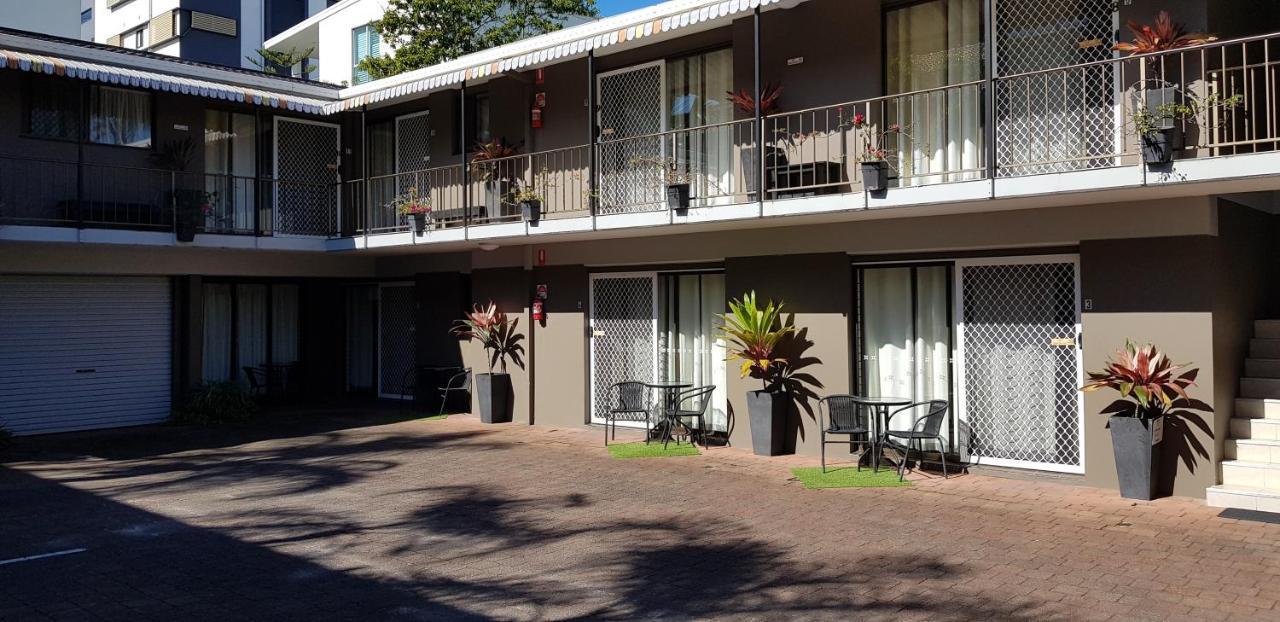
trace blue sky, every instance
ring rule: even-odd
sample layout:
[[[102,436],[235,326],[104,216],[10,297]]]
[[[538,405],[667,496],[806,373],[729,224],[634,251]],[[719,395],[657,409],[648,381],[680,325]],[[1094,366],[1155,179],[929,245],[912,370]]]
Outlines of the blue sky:
[[[608,16],[624,12],[653,4],[656,4],[662,0],[597,0],[597,5],[602,16]]]

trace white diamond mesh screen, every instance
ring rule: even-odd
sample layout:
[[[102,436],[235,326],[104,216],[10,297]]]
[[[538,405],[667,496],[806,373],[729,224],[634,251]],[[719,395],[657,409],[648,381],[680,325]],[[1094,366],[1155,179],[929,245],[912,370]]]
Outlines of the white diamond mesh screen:
[[[656,324],[654,313],[655,280],[652,276],[595,278],[592,283],[592,315],[593,417],[597,419],[611,407],[610,386],[623,381],[653,382],[656,378]]]
[[[1117,150],[1114,68],[1111,64],[1083,67],[1073,66],[1112,58],[1115,0],[1003,0],[997,3],[996,27],[998,76],[1007,76],[1063,67],[1067,69],[1001,79],[996,85],[997,161],[1002,177],[1071,171],[1111,166]]]
[[[662,132],[664,112],[662,102],[663,71],[659,64],[599,77],[599,111],[602,140],[599,148],[600,214],[613,214],[653,208],[664,195],[662,173],[663,144],[661,136],[651,136]]]
[[[379,308],[379,373],[381,393],[388,396],[399,396],[407,374],[416,364],[415,343],[416,310],[415,287],[411,286],[382,287]]]
[[[1047,263],[1039,264],[962,266],[963,347],[965,419],[969,427],[970,451],[976,457],[1015,462],[1072,467],[1081,466],[1080,417],[1077,392],[1079,380],[1075,342],[1077,318],[1075,268],[1073,263]],[[1054,339],[1071,339],[1071,346],[1053,345]]]
[[[331,235],[336,231],[338,197],[339,127],[331,125],[279,119],[277,127],[276,154],[275,233],[303,235]]]
[[[396,165],[398,173],[418,171],[430,168],[431,157],[430,140],[431,125],[429,112],[405,117],[398,118],[396,124],[396,142],[397,158]]]

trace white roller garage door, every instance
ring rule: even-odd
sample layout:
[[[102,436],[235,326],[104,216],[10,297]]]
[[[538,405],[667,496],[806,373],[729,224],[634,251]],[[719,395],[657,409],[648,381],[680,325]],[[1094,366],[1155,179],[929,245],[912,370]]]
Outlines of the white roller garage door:
[[[147,424],[163,421],[170,413],[171,373],[171,298],[169,282],[166,278],[0,276],[0,423],[16,434],[35,434]]]

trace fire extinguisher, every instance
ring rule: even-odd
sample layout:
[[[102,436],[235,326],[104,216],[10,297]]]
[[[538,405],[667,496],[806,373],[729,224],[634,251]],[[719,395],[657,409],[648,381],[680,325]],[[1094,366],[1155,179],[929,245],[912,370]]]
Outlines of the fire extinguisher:
[[[539,299],[532,302],[531,311],[531,319],[534,321],[543,321],[545,317],[543,306],[543,301]]]
[[[541,108],[534,107],[531,112],[531,126],[536,129],[543,127],[543,117]]]

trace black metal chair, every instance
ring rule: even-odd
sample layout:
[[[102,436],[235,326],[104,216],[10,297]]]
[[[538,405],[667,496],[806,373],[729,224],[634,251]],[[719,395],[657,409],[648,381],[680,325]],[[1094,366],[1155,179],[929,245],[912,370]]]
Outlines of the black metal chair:
[[[438,387],[440,394],[440,407],[437,416],[442,416],[447,405],[450,394],[454,392],[465,392],[469,391],[472,381],[472,368],[461,368],[461,370],[451,376],[442,387]]]
[[[649,404],[649,388],[645,383],[636,381],[623,381],[610,386],[609,395],[615,398],[613,405],[610,409],[602,414],[605,421],[605,445],[607,446],[610,439],[610,426],[612,425],[612,436],[616,441],[616,425],[617,421],[636,422],[644,421],[645,425],[645,443],[649,442],[651,422],[651,408]]]
[[[821,458],[822,472],[826,473],[825,456],[825,444],[840,444],[862,442],[862,452],[858,457],[856,465],[859,472],[862,460],[870,449],[874,468],[878,469],[878,441],[873,435],[871,416],[864,405],[851,395],[833,395],[820,399],[819,404],[819,418],[821,441]],[[827,435],[848,435],[848,440],[827,440]]]
[[[676,397],[675,408],[667,411],[668,424],[664,433],[664,451],[673,436],[673,429],[677,424],[682,425],[690,432],[690,443],[694,442],[692,435],[694,428],[691,424],[694,419],[698,420],[697,432],[702,437],[704,448],[709,448],[706,425],[706,413],[712,401],[712,397],[716,387],[711,385],[686,390]]]
[[[268,377],[267,370],[261,367],[243,366],[242,370],[249,385],[249,394],[255,397],[266,397],[268,393]]]
[[[900,482],[904,479],[907,464],[910,460],[912,448],[916,449],[918,459],[922,461],[924,452],[923,444],[925,440],[931,440],[937,443],[941,458],[944,480],[948,477],[946,458],[946,447],[940,432],[950,406],[945,400],[933,400],[908,405],[893,412],[887,419],[883,437],[886,442],[904,450],[904,455],[899,465]],[[893,431],[890,426],[894,418],[900,414],[912,412],[922,408],[927,408],[925,415],[914,421],[909,430]],[[905,441],[897,444],[893,441]]]
[[[403,376],[399,395],[402,397],[401,408],[403,413],[403,397],[411,396],[411,402],[416,406],[424,396],[422,390],[436,383],[433,379],[438,377],[444,373],[448,373],[449,377],[443,385],[434,387],[440,397],[440,405],[437,416],[443,415],[448,403],[449,395],[454,392],[464,392],[470,390],[472,368],[415,366],[406,371]]]

